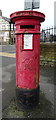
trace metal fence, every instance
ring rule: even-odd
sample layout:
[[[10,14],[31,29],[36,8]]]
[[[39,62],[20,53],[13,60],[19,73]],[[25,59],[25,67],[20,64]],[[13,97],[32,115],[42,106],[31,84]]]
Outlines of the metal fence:
[[[51,27],[52,28],[48,28],[44,30],[45,29],[42,29],[40,37],[40,41],[43,42],[56,42],[56,26],[55,28]]]

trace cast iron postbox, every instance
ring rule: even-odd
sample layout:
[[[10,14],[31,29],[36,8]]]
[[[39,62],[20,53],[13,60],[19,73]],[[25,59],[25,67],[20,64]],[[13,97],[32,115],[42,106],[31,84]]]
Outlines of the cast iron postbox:
[[[42,13],[34,11],[18,11],[20,12],[16,12],[10,15],[11,20],[14,24],[15,23],[16,28],[15,32],[16,38],[16,94],[18,103],[22,103],[26,105],[30,105],[31,107],[32,103],[35,104],[36,104],[37,101],[38,103],[39,97],[39,71],[40,65],[39,67],[40,63],[40,23],[44,21],[45,19],[45,15]]]

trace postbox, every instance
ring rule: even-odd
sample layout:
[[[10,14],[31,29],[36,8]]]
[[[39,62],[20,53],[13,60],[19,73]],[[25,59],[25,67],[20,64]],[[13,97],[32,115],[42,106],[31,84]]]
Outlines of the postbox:
[[[41,21],[42,23],[45,19],[45,15],[43,13],[35,11],[29,10],[30,11],[26,10],[25,11],[21,11],[13,13],[10,16],[11,20],[15,25],[16,30],[15,28],[16,42],[16,95],[18,103],[20,103],[26,106],[32,106],[32,104],[35,105],[39,100],[39,85],[40,87],[39,83],[40,69],[40,31]]]

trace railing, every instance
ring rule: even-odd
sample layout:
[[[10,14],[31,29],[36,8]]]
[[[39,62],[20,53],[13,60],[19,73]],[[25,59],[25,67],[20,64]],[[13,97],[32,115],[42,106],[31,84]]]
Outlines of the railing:
[[[50,43],[55,42],[56,42],[56,26],[55,28],[51,27],[52,28],[48,28],[44,30],[45,29],[42,29],[40,39],[41,42],[52,42]]]

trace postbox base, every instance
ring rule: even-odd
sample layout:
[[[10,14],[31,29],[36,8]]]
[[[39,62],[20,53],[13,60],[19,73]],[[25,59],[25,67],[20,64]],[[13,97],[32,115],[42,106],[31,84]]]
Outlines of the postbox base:
[[[39,101],[39,86],[38,88],[30,90],[20,89],[21,88],[16,88],[16,96],[17,102],[17,106],[20,105],[22,106],[20,107],[30,108],[35,107],[33,106],[37,106],[36,105]]]

